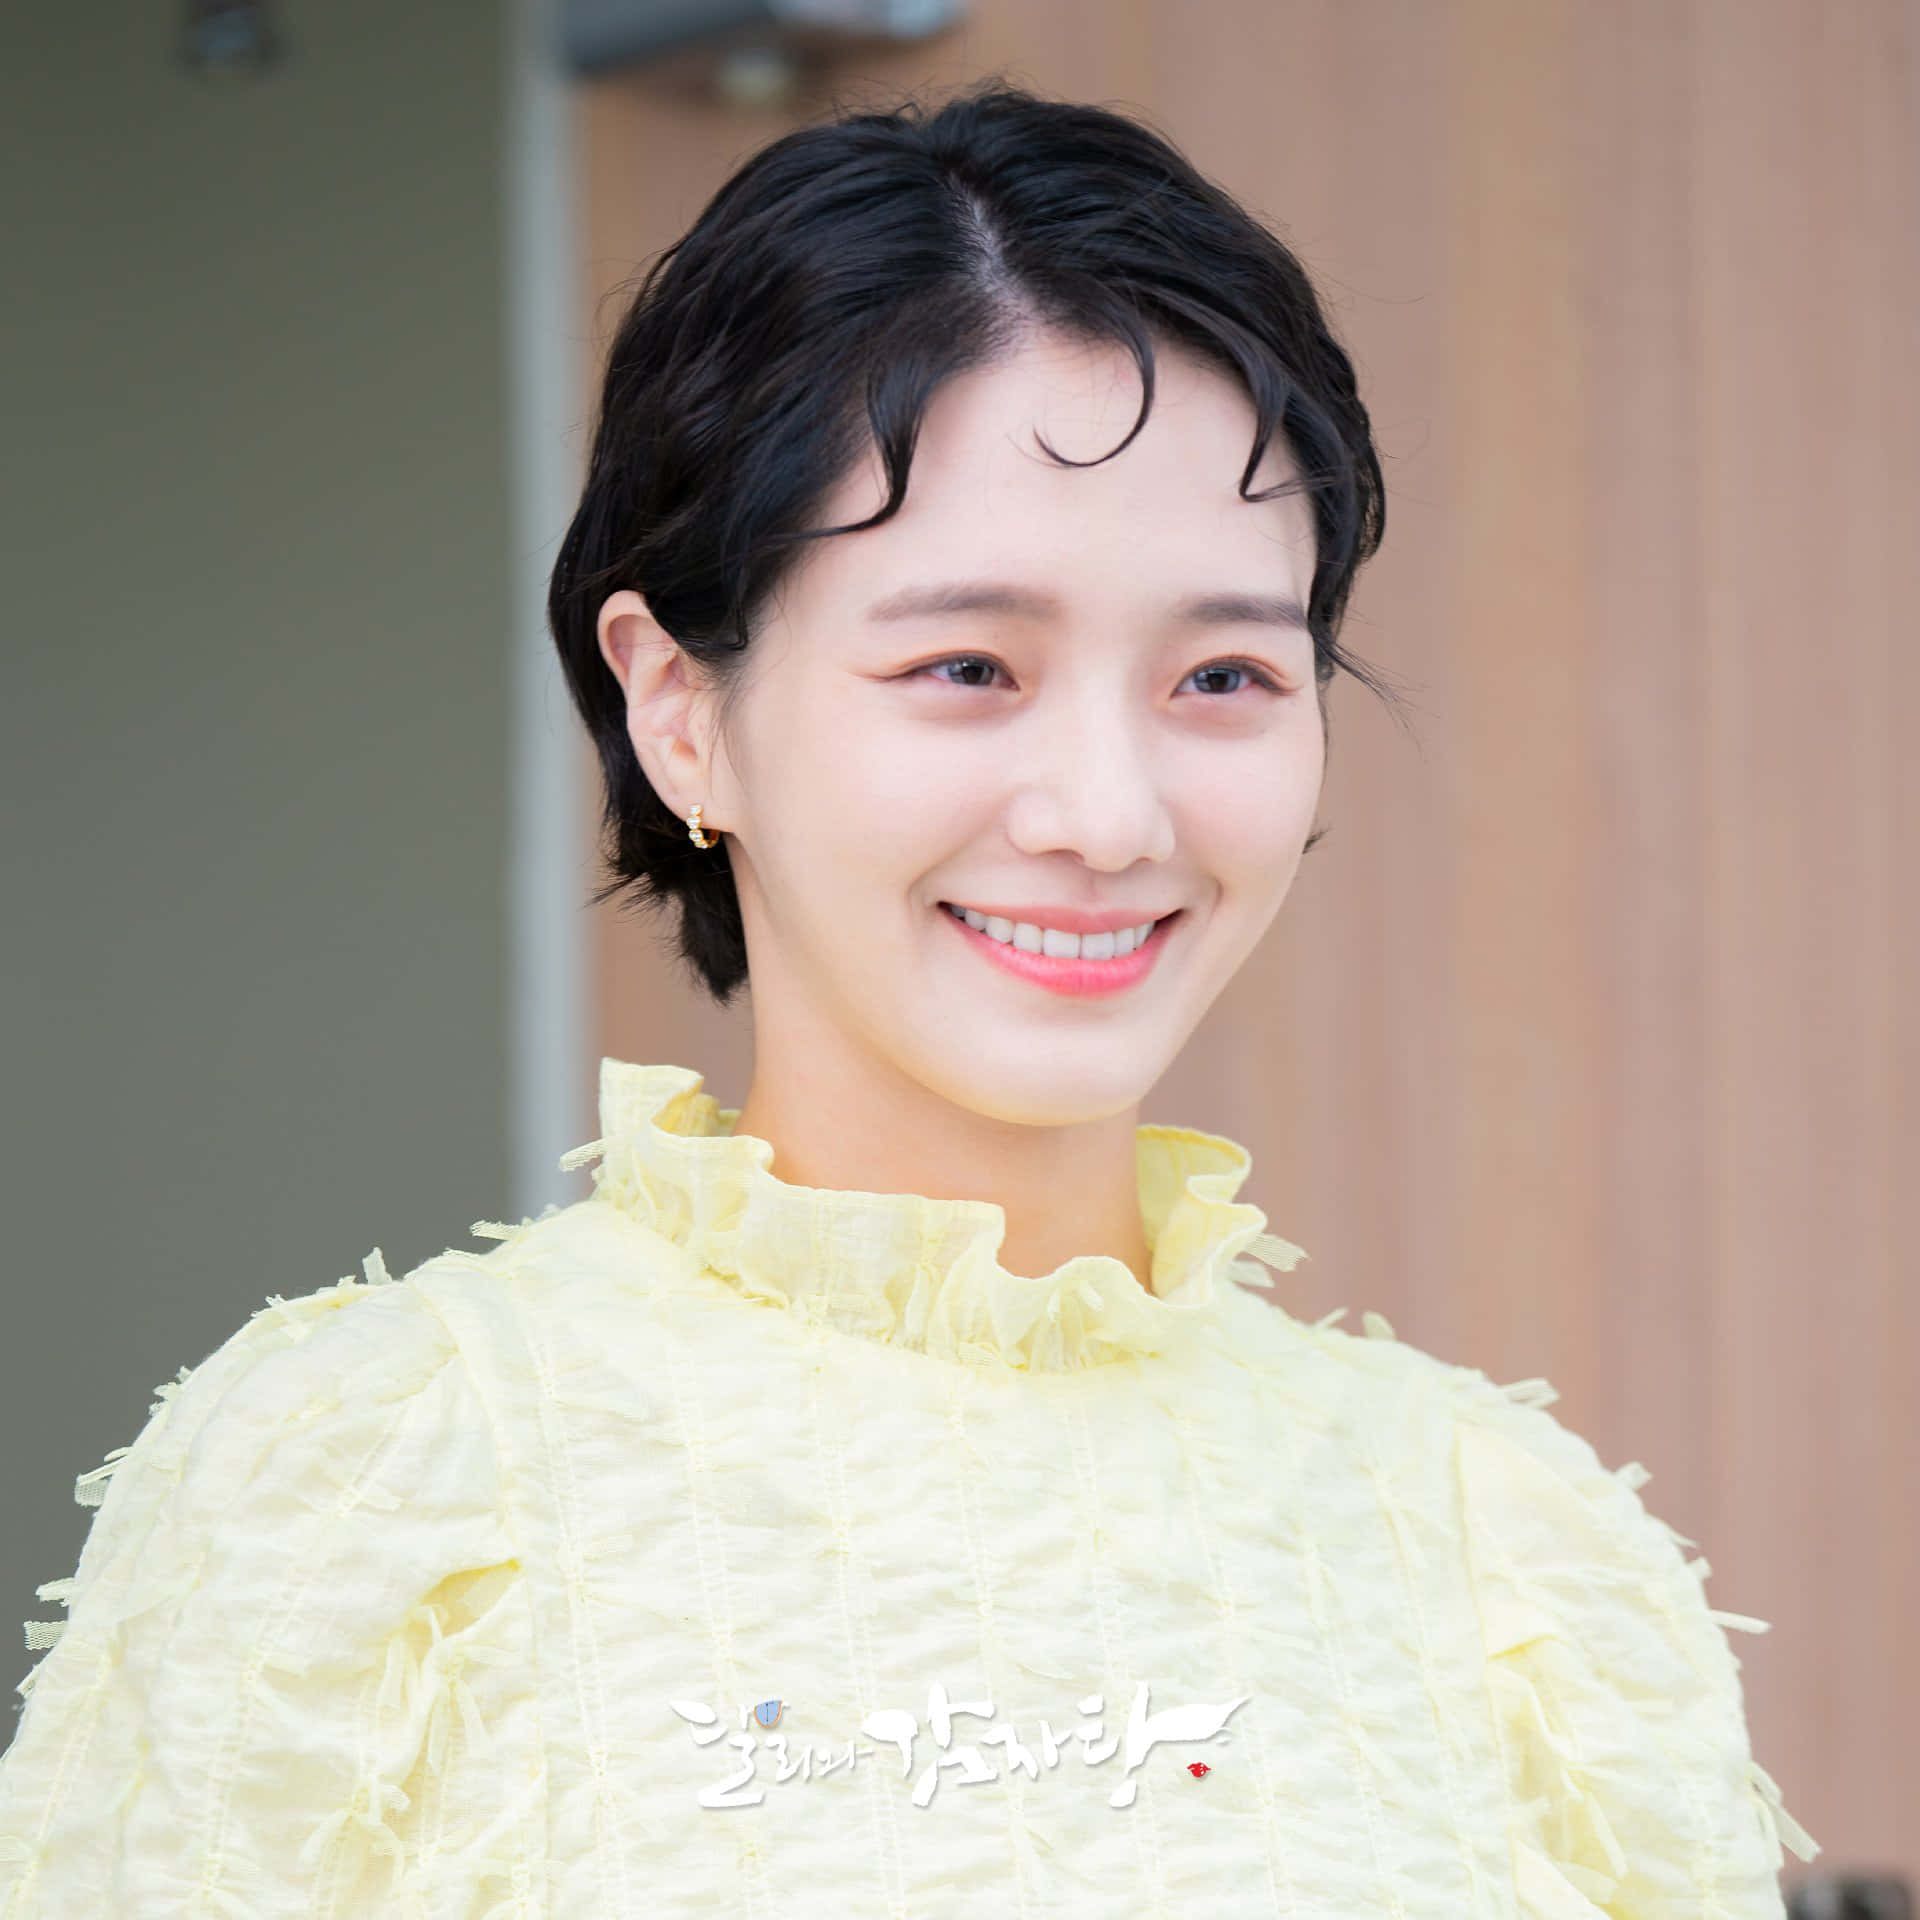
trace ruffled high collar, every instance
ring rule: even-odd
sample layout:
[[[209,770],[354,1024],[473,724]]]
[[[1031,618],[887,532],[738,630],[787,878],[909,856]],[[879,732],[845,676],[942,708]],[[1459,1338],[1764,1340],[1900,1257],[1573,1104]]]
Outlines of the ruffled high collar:
[[[838,1329],[952,1361],[1038,1371],[1070,1371],[1165,1349],[1217,1317],[1230,1285],[1270,1285],[1257,1269],[1230,1270],[1243,1254],[1288,1269],[1305,1255],[1267,1232],[1263,1210],[1232,1199],[1252,1167],[1248,1151],[1228,1138],[1179,1127],[1144,1124],[1135,1131],[1140,1204],[1152,1256],[1151,1291],[1114,1255],[1076,1255],[1041,1278],[1013,1275],[996,1258],[1007,1229],[998,1202],[806,1187],[775,1176],[770,1142],[731,1131],[739,1113],[704,1093],[702,1074],[673,1065],[636,1065],[608,1057],[600,1063],[600,1138],[566,1156],[567,1167],[596,1161],[595,1194],[665,1236],[744,1295]]]

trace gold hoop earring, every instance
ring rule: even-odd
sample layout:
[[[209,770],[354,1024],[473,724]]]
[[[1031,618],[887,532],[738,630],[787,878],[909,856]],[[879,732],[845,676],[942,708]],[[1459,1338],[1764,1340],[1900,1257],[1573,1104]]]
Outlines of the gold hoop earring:
[[[686,817],[686,821],[689,831],[689,836],[697,847],[707,848],[717,844],[717,835],[709,835],[703,829],[701,823],[702,805],[695,805]]]

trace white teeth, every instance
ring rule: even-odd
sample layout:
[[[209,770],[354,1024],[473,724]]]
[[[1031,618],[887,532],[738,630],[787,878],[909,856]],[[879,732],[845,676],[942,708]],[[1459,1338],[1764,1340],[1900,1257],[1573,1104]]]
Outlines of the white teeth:
[[[1003,917],[987,915],[968,907],[949,907],[960,919],[1003,944],[1009,943],[1020,950],[1056,957],[1104,960],[1127,955],[1148,938],[1157,923],[1151,920],[1135,926],[1102,933],[1081,935],[1024,922],[1015,923]]]

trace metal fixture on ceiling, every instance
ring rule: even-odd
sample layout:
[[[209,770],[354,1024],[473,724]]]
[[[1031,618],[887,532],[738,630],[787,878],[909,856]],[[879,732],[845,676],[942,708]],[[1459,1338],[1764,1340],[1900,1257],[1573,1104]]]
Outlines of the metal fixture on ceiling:
[[[668,55],[734,40],[746,42],[736,50],[749,61],[743,91],[772,84],[778,49],[789,41],[817,50],[835,43],[911,42],[925,39],[955,24],[966,11],[966,0],[565,0],[561,16],[565,59],[577,74],[601,73]],[[755,61],[765,73],[761,81],[751,79]]]
[[[284,59],[285,37],[267,0],[189,0],[182,15],[177,46],[182,64],[203,77],[219,80],[249,78],[263,73]]]

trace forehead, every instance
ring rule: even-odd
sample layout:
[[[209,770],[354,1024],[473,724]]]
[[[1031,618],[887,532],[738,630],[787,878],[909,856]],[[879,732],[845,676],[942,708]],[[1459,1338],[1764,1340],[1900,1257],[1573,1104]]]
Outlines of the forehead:
[[[1314,556],[1312,511],[1304,495],[1248,503],[1237,491],[1258,424],[1252,402],[1236,379],[1197,355],[1157,340],[1154,402],[1146,423],[1127,449],[1106,459],[1133,428],[1143,398],[1139,369],[1126,346],[1037,333],[996,363],[952,377],[935,392],[924,415],[900,512],[877,527],[815,543],[796,585],[814,596],[859,591],[869,599],[926,579],[929,571],[1010,572],[1072,588],[1151,591],[1155,585],[1308,592]],[[841,525],[867,518],[885,502],[887,487],[878,454],[871,446],[823,504],[818,524]],[[1297,469],[1277,432],[1251,482],[1255,492],[1295,476]]]

